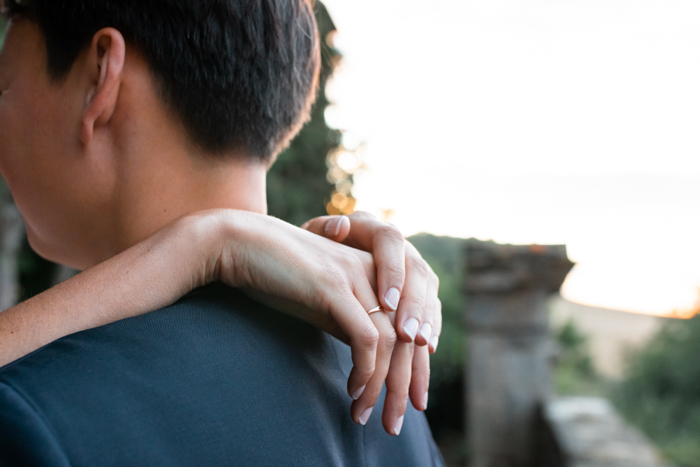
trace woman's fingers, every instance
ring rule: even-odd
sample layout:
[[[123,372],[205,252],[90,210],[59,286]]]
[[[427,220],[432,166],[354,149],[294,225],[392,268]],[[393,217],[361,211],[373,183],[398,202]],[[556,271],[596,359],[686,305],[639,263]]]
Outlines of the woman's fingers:
[[[394,434],[398,418],[404,413],[410,381],[411,363],[412,357],[409,355],[401,359],[397,356],[405,353],[407,349],[400,349],[397,345],[397,338],[392,314],[382,311],[373,313],[368,317],[373,322],[378,335],[378,341],[376,349],[376,359],[374,372],[366,385],[359,393],[351,407],[351,413],[354,420],[361,425],[365,425],[372,413],[386,381],[388,391],[383,416],[384,426],[388,433]],[[354,281],[354,293],[359,303],[368,310],[376,307],[377,303],[376,294],[364,276]],[[403,407],[400,406],[403,398]],[[413,352],[409,347],[408,351]]]
[[[405,276],[405,241],[403,236],[397,228],[392,225],[378,220],[369,213],[358,211],[348,217],[342,216],[327,216],[316,218],[304,224],[303,228],[309,231],[360,250],[372,252],[377,270],[377,286],[381,304],[386,310],[393,311],[397,310],[404,284]]]
[[[409,392],[412,405],[418,410],[422,411],[427,409],[430,374],[429,351],[427,346],[415,346],[413,357],[411,379]]]
[[[412,362],[414,358],[414,349],[418,349],[413,343],[397,342],[393,353],[389,370],[386,380],[386,396],[382,418],[383,426],[388,433],[394,435],[399,435],[402,427],[409,394],[409,386],[411,382],[412,368]]]
[[[377,292],[382,306],[387,310],[397,310],[397,314],[375,313],[368,319],[375,325],[376,337],[374,371],[367,382],[367,374],[363,372],[368,362],[358,360],[348,383],[348,390],[355,400],[351,410],[354,421],[363,425],[367,423],[385,382],[387,390],[382,419],[385,430],[392,435],[400,433],[408,397],[417,410],[425,410],[427,405],[430,369],[429,354],[435,352],[442,326],[441,304],[438,298],[439,279],[414,247],[406,241],[395,227],[379,221],[367,213],[358,212],[348,216],[328,216],[315,219],[304,225],[307,230],[346,245],[372,253],[374,264],[364,264],[366,277],[373,283],[371,287],[353,274],[354,294],[365,312],[375,306]],[[376,284],[372,276],[376,270]],[[353,343],[353,359],[356,355]]]
[[[436,352],[437,349],[442,328],[442,305],[440,299],[437,300],[438,312],[435,314],[433,327],[431,335],[429,342],[429,349],[431,354]]]
[[[308,231],[335,241],[341,243],[347,238],[351,230],[351,223],[348,217],[344,216],[321,216],[313,219],[303,224],[301,228]]]
[[[367,314],[367,311],[349,288],[346,293],[340,294],[331,287],[329,294],[337,298],[331,304],[330,309],[333,318],[348,337],[351,350],[353,365],[347,384],[348,394],[354,399],[359,398],[370,379],[376,373],[377,349],[381,338],[375,325]]]
[[[414,342],[421,328],[425,311],[428,289],[427,287],[430,269],[420,256],[413,254],[412,250],[408,247],[406,255],[406,281],[396,318],[396,329],[401,340],[405,342]]]
[[[362,425],[366,424],[380,395],[390,367],[392,363],[392,356],[396,342],[396,334],[393,326],[388,316],[385,312],[377,312],[370,316],[379,334],[379,339],[377,347],[375,369],[374,373],[359,397],[359,398],[352,403],[351,410],[352,418],[358,423]]]
[[[372,252],[377,270],[377,283],[380,300],[382,305],[386,310],[394,311],[398,309],[402,291],[404,286],[406,272],[405,263],[405,239],[401,233],[395,226],[378,220],[373,216],[365,212],[358,211],[349,216],[351,227],[350,233],[344,243],[350,246]]]
[[[430,340],[437,315],[441,314],[441,308],[438,296],[439,284],[439,280],[436,274],[431,269],[428,273],[428,277],[426,285],[426,297],[425,312],[415,342],[418,346],[424,346],[428,345]]]

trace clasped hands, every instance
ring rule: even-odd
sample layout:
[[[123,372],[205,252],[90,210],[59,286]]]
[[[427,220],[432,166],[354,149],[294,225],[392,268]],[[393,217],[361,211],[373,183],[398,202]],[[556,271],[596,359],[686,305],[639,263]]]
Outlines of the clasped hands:
[[[389,434],[396,435],[400,432],[408,397],[417,410],[425,410],[427,406],[430,368],[428,355],[436,350],[442,326],[441,304],[438,298],[439,279],[416,250],[394,226],[380,221],[367,213],[357,212],[347,217],[329,216],[312,219],[300,229],[277,219],[259,214],[221,211],[224,220],[230,215],[230,222],[224,222],[225,232],[215,267],[216,278],[232,286],[241,288],[253,298],[273,308],[308,322],[350,345],[354,365],[347,383],[348,393],[352,398],[351,414],[354,422],[365,425],[385,383],[387,391],[382,418],[383,426]],[[368,315],[368,311],[379,305],[386,311]]]

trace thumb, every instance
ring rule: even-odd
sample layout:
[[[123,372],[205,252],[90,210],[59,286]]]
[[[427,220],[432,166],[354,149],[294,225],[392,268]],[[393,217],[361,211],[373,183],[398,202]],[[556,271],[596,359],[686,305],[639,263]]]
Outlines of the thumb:
[[[321,216],[313,219],[304,224],[301,228],[308,231],[332,240],[339,242],[344,241],[349,235],[351,226],[350,219],[346,216]]]

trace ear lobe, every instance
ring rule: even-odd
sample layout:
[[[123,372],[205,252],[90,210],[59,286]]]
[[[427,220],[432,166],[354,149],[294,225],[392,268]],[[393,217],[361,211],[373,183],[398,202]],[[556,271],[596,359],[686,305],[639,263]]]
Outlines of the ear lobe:
[[[122,34],[114,28],[104,28],[96,33],[94,37],[88,53],[88,72],[91,82],[91,86],[87,94],[85,107],[81,123],[81,139],[84,144],[88,144],[92,140],[95,129],[106,124],[112,118],[118,97],[120,84],[124,67],[126,47]]]

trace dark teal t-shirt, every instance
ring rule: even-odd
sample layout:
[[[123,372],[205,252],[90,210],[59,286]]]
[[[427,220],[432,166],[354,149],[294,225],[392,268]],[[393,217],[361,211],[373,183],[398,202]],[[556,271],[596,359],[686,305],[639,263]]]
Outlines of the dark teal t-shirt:
[[[365,428],[351,421],[346,383],[351,368],[350,351],[346,345],[310,326],[255,303],[239,291],[218,283],[196,290],[168,308],[68,336],[0,369],[0,466],[360,466],[420,466],[443,465],[424,416],[409,405],[401,435],[393,438],[381,426],[382,396]]]

